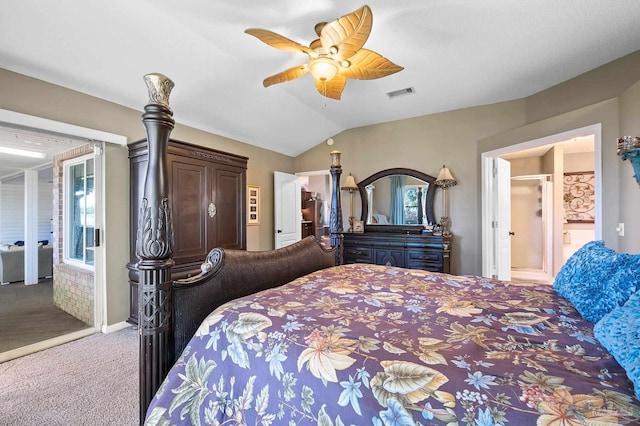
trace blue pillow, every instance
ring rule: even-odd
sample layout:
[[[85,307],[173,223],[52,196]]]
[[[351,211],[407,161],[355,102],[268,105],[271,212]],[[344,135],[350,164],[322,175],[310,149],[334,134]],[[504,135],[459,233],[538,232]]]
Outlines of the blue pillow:
[[[606,247],[603,241],[593,241],[586,244],[571,256],[559,272],[554,282],[554,288],[557,294],[569,300],[584,319],[594,323],[601,319],[604,315],[616,308],[623,305],[634,292],[640,290],[640,255],[633,255],[616,252]]]
[[[634,385],[636,398],[640,399],[640,292],[635,292],[624,305],[603,316],[601,320],[597,322],[594,328],[594,336],[601,343],[626,371],[628,377]]]

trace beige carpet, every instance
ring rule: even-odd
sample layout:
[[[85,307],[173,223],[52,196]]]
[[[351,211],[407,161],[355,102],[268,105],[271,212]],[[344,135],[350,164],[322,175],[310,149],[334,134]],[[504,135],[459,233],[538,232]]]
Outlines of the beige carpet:
[[[96,334],[53,348],[0,364],[0,425],[13,426],[33,425],[64,426],[86,425],[125,426],[139,424],[138,333],[130,328],[111,334]]]

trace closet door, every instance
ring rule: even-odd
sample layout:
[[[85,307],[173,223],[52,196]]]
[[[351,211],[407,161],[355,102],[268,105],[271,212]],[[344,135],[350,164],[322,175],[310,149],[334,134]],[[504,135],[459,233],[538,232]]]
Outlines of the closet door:
[[[234,166],[216,164],[213,173],[213,198],[215,206],[215,215],[210,219],[213,225],[214,233],[214,242],[210,248],[219,247],[233,249],[246,249],[246,193],[245,170]]]
[[[212,189],[210,184],[212,171],[211,162],[185,157],[179,155],[169,154],[168,159],[171,172],[170,183],[171,189],[170,198],[172,205],[172,211],[174,231],[174,249],[173,258],[177,266],[192,262],[203,262],[210,249],[210,241],[214,237],[207,209],[211,199]]]

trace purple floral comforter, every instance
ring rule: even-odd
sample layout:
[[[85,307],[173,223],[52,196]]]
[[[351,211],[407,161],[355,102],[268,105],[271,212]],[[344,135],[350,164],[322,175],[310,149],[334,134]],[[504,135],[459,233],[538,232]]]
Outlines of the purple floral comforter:
[[[582,320],[567,300],[556,296],[551,286],[495,281],[478,277],[456,276],[382,266],[355,264],[320,270],[286,285],[232,301],[213,311],[200,327],[158,391],[147,412],[146,425],[429,425],[604,425],[640,423],[640,405],[623,370],[592,336],[592,324]]]

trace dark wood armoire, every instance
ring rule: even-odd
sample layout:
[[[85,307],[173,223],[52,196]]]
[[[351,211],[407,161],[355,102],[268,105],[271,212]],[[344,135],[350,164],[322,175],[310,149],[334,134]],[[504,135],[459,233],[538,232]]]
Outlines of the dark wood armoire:
[[[167,149],[167,171],[169,178],[169,197],[173,219],[174,241],[172,279],[185,278],[199,273],[201,264],[212,249],[216,247],[236,249],[246,249],[246,180],[247,158],[175,140],[170,140]],[[130,314],[128,322],[134,324],[138,323],[138,276],[136,250],[136,232],[141,201],[144,193],[144,182],[148,158],[148,148],[146,139],[129,144],[130,174],[130,260],[128,264],[130,289]]]
[[[302,191],[301,195],[303,220],[307,222],[308,228],[308,235],[315,235],[319,240],[324,235],[324,231],[322,215],[322,201],[313,197],[312,192]],[[305,236],[305,228],[303,222],[303,239]]]

